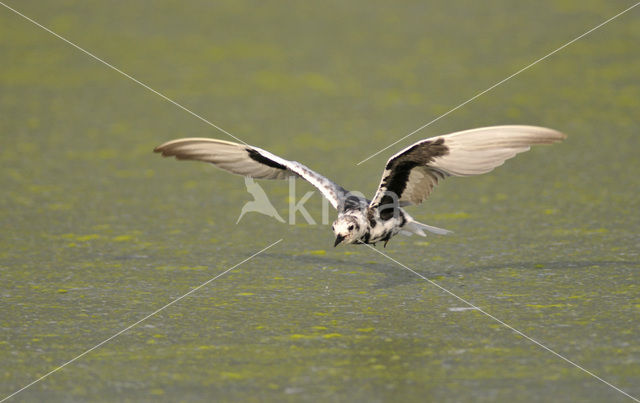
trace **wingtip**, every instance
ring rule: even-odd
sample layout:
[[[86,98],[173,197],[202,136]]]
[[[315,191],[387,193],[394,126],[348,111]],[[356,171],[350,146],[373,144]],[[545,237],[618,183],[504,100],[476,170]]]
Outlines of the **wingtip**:
[[[544,128],[549,134],[549,140],[554,143],[562,141],[566,139],[567,138],[567,134],[558,130],[550,128]]]
[[[156,153],[162,153],[162,156],[168,156],[165,154],[166,148],[166,147],[170,142],[166,142],[154,147],[153,152]]]
[[[170,157],[175,155],[171,154],[166,150],[159,147],[157,147],[153,149],[154,154],[155,153],[159,153],[162,157]],[[177,156],[175,157],[179,159]]]
[[[546,127],[528,126],[521,126],[521,127],[530,129],[535,132],[537,131],[539,137],[536,139],[532,139],[531,145],[546,144],[552,144],[561,142],[567,138],[567,134],[551,128]],[[513,127],[518,127],[517,125]]]
[[[511,127],[523,127],[521,128],[529,129],[533,132],[537,132],[540,136],[541,144],[550,144],[560,142],[567,138],[567,134],[564,133],[558,130],[547,127],[527,125],[518,126],[520,125],[515,125]],[[531,145],[535,145],[535,142]]]
[[[174,155],[172,152],[177,148],[187,145],[198,143],[211,143],[223,145],[236,146],[242,146],[242,144],[217,139],[196,137],[191,137],[187,138],[180,138],[168,141],[157,146],[152,151],[156,153],[161,153],[165,157],[169,157]]]
[[[547,129],[552,135],[553,136],[552,141],[557,142],[563,141],[564,140],[568,137],[567,134],[558,130],[553,129],[549,128],[544,128]]]

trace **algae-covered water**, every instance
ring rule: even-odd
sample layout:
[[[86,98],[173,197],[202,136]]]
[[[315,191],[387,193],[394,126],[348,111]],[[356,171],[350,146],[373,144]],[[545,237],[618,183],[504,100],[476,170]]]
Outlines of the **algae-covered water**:
[[[233,139],[12,12],[0,6],[0,399],[4,398],[282,238],[279,243],[10,398],[17,401],[632,401],[625,395],[366,247],[334,247],[329,226],[308,224],[299,212],[294,226],[251,212],[235,225],[243,204],[253,199],[241,178],[203,164],[175,162],[152,154],[153,146],[181,136]],[[416,140],[452,131],[497,124],[520,123],[552,127],[569,134],[565,143],[531,150],[485,177],[447,179],[424,205],[409,210],[419,220],[455,231],[451,236],[394,237],[383,252],[632,396],[640,397],[640,121],[640,7],[625,14],[361,165],[354,164],[632,5],[631,1],[450,1],[265,2],[259,1],[176,2],[14,1],[6,3],[243,140],[312,167],[350,189],[372,195],[387,157]],[[281,216],[288,222],[289,187],[286,182],[260,182]],[[317,191],[305,206],[316,222],[321,220],[321,202]],[[306,183],[297,183],[297,198],[314,189]]]

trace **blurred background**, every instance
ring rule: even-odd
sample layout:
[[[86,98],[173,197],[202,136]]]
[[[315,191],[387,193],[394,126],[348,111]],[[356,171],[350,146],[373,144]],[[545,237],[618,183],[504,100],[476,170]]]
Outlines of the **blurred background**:
[[[338,401],[629,401],[627,397],[507,329],[411,273],[364,247],[333,248],[330,226],[284,223],[250,212],[235,226],[242,205],[251,199],[241,178],[202,164],[163,159],[151,152],[156,145],[181,136],[233,139],[2,6],[0,10],[0,305],[0,398],[10,394],[275,241],[284,241],[16,396],[15,401],[333,400]],[[191,1],[187,2],[10,1],[5,3],[248,143],[304,163],[347,188],[373,195],[387,157],[419,139],[469,128],[502,124],[530,124],[551,127],[569,134],[564,144],[534,148],[485,177],[447,179],[426,203],[409,211],[418,220],[455,231],[452,236],[395,237],[384,252],[636,397],[640,395],[640,340],[639,213],[640,8],[634,9],[361,165],[355,164],[634,4],[630,1],[431,1],[392,3],[376,1],[326,2]],[[285,220],[290,195],[287,182],[259,182]],[[305,206],[317,222],[321,220],[321,200],[317,191]],[[314,188],[299,181],[298,198]]]

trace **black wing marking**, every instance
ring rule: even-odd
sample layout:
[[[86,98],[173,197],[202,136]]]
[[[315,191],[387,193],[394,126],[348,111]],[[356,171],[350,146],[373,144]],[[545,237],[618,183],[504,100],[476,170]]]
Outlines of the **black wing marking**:
[[[448,154],[449,150],[443,138],[438,138],[420,141],[390,158],[385,167],[380,185],[371,203],[371,207],[387,206],[396,204],[405,205],[420,199],[420,195],[413,195],[416,189],[431,191],[440,179],[444,178],[447,174],[437,169],[430,168],[429,164],[437,158]]]

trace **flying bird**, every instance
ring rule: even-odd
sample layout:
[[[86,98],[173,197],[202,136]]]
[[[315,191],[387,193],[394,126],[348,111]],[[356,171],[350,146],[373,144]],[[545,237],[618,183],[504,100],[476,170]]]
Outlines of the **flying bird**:
[[[511,125],[478,128],[425,139],[417,142],[394,155],[387,161],[379,186],[371,201],[359,193],[351,192],[300,163],[284,159],[258,147],[221,140],[204,138],[185,138],[172,140],[153,149],[166,157],[173,156],[180,160],[194,160],[208,162],[232,173],[258,179],[285,179],[291,177],[299,177],[314,185],[339,213],[332,226],[335,237],[334,247],[340,244],[375,244],[383,241],[385,247],[389,240],[397,234],[426,236],[425,231],[444,235],[450,231],[418,222],[404,210],[403,206],[419,204],[429,197],[435,186],[442,180],[450,176],[466,176],[483,174],[491,171],[516,155],[529,150],[531,145],[556,143],[567,137],[563,134],[551,129],[533,126]]]

